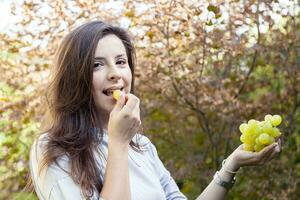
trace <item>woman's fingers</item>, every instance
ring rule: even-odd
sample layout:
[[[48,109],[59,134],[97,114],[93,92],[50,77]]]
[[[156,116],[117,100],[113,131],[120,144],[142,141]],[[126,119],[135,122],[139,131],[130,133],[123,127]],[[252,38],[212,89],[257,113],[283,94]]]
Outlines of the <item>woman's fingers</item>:
[[[279,147],[280,152],[281,150],[282,143],[280,137],[277,142]]]
[[[258,151],[258,156],[262,157],[271,152],[272,152],[273,148],[277,145],[274,143],[266,147],[259,152]]]
[[[266,147],[259,152],[254,152],[254,159],[257,163],[258,164],[262,164],[260,163],[264,162],[265,158],[269,156],[272,152],[274,147],[275,147],[275,144],[271,144],[273,145],[270,145]]]
[[[138,100],[134,107],[132,111],[133,111],[133,115],[138,116],[139,118],[140,114],[140,101],[137,97]]]
[[[139,107],[139,99],[134,95],[129,93],[129,94],[126,95],[128,99],[127,102],[123,108],[123,111],[128,113],[132,113],[132,112],[137,105],[137,103]]]
[[[138,103],[136,105],[133,110],[133,116],[136,118],[137,124],[136,123],[137,128],[140,128],[141,124],[140,115],[140,101],[138,101]]]
[[[128,100],[126,104],[123,108],[124,108],[123,111],[132,121],[133,125],[136,129],[139,128],[141,123],[140,118],[140,102],[139,98],[134,95],[129,93],[129,94],[125,95],[128,97]]]
[[[272,154],[275,150],[276,146],[278,146],[278,144],[274,143],[273,144],[266,147],[261,152],[260,151],[258,155],[259,157],[259,164],[263,164],[267,161],[268,161]]]
[[[272,153],[268,159],[267,161],[270,161],[271,160],[277,155],[281,152],[281,142],[279,139],[278,144],[275,148],[274,148]]]
[[[128,95],[127,93],[124,99],[122,99],[125,105],[121,108],[120,104],[115,109],[120,111],[118,112],[111,112],[109,121],[108,126],[108,130],[111,135],[119,142],[124,143],[129,143],[132,138],[137,132],[141,124],[140,119],[139,103],[140,104],[139,98],[134,95],[129,93]]]
[[[243,145],[242,143],[241,146],[240,144],[236,150],[244,150]]]
[[[274,158],[279,152],[277,149],[277,147],[275,147],[275,150],[274,148],[271,154],[266,160],[266,162],[268,162]]]

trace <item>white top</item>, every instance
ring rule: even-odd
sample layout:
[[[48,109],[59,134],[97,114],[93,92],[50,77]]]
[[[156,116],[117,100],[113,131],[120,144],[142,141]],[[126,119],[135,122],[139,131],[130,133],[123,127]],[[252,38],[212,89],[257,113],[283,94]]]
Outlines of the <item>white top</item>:
[[[144,144],[143,149],[147,150],[141,153],[129,148],[129,176],[131,195],[131,200],[185,200],[187,199],[180,191],[174,180],[159,158],[155,147],[147,137],[137,134],[133,139],[141,144]],[[44,146],[47,141],[47,135],[43,134],[39,138],[32,146],[30,156],[30,170],[37,195],[40,200],[83,200],[84,198],[79,186],[75,183],[67,172],[69,172],[68,156],[66,155],[58,159],[58,163],[64,170],[60,168],[54,163],[49,166],[39,177],[38,172],[38,165],[40,162]],[[100,155],[96,155],[97,161],[102,167],[100,178],[103,180],[103,176],[105,171],[108,149],[108,135],[106,130],[102,142],[99,146],[100,150],[104,153],[104,157]],[[99,194],[95,191],[92,200],[99,200]]]

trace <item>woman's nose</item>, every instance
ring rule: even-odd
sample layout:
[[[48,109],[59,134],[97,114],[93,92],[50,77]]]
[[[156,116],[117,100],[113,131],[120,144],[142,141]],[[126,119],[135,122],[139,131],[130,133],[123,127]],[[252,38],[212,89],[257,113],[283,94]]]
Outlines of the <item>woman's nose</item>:
[[[121,78],[121,76],[117,69],[114,67],[113,66],[109,72],[108,77],[109,80],[117,80]]]

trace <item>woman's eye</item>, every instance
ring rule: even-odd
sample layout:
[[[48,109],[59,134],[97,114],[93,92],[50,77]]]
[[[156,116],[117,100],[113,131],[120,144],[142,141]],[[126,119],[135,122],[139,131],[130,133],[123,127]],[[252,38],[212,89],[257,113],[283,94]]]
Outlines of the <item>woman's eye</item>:
[[[123,65],[126,64],[126,61],[122,60],[120,60],[116,62],[118,63],[117,64]]]
[[[95,63],[94,66],[95,68],[103,66],[103,63]]]

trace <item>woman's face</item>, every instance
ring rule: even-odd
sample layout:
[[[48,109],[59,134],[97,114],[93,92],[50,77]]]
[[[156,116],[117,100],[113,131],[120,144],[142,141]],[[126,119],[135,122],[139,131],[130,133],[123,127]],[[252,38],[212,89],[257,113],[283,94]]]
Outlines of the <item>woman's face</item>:
[[[95,61],[93,75],[93,95],[98,111],[107,114],[111,112],[116,102],[112,96],[112,91],[116,89],[120,89],[124,93],[129,93],[131,88],[132,75],[131,70],[129,66],[125,47],[122,42],[118,37],[113,34],[110,34],[99,40],[96,50],[95,55]]]

